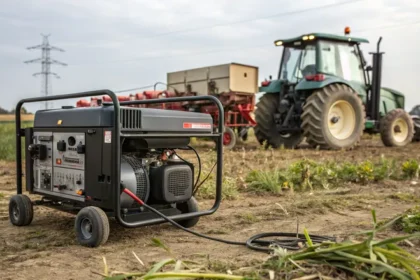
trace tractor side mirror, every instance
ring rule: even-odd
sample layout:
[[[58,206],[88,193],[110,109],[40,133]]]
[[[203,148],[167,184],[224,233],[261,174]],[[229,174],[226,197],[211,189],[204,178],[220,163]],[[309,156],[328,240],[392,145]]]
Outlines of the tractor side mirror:
[[[269,75],[269,80],[272,80],[272,75]]]

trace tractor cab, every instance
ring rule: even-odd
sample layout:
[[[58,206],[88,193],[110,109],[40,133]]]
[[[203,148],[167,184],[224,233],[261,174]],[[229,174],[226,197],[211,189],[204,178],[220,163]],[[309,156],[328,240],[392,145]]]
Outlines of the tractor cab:
[[[256,125],[254,129],[256,137],[261,144],[274,147],[296,148],[304,138],[309,145],[328,149],[344,149],[351,148],[359,142],[363,132],[380,133],[385,146],[403,146],[410,142],[413,136],[413,124],[411,118],[404,110],[404,95],[396,90],[381,87],[382,77],[382,53],[379,48],[382,38],[378,40],[377,51],[372,53],[372,65],[368,66],[360,47],[361,43],[370,43],[365,39],[350,36],[350,28],[346,27],[343,35],[337,35],[321,33],[308,33],[294,38],[277,40],[273,43],[278,47],[284,47],[277,78],[263,81],[258,91],[263,94],[259,99],[255,113]]]
[[[275,46],[283,46],[283,52],[278,75],[278,80],[283,81],[294,85],[311,81],[321,82],[327,79],[343,79],[350,82],[356,83],[360,86],[365,86],[368,82],[364,69],[365,61],[359,47],[359,43],[369,43],[366,39],[320,33],[310,33],[298,37],[287,39],[275,40]],[[267,86],[271,85],[271,81],[264,81],[259,91],[265,91]],[[305,84],[300,87],[306,88],[311,87],[311,84]]]

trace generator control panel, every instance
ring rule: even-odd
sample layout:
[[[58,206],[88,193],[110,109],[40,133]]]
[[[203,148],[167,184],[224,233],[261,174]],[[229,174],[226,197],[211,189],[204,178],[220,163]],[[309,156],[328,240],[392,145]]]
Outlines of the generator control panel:
[[[35,190],[44,193],[51,193],[65,197],[83,199],[85,186],[85,133],[76,133],[34,132],[34,144],[32,149],[36,150],[38,155],[34,161]]]

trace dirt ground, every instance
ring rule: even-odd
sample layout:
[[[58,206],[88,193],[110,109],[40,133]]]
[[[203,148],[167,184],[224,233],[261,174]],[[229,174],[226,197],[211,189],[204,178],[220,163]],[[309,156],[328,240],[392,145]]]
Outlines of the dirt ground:
[[[211,268],[221,270],[229,268],[233,269],[246,266],[255,261],[266,259],[268,254],[252,251],[240,246],[231,246],[202,239],[190,235],[165,224],[133,229],[125,229],[112,220],[109,240],[104,246],[94,249],[82,247],[76,243],[74,231],[74,216],[42,207],[35,208],[34,220],[30,226],[20,228],[12,226],[8,219],[8,198],[15,193],[15,163],[0,162],[0,270],[2,279],[102,279],[97,273],[102,273],[104,268],[103,257],[105,257],[110,270],[127,271],[137,271],[142,269],[132,252],[136,253],[146,266],[169,256],[165,251],[152,245],[151,239],[156,236],[169,247],[177,257],[207,263]],[[193,229],[199,232],[230,240],[243,241],[257,233],[274,231],[295,232],[298,222],[300,231],[306,227],[311,234],[321,234],[345,238],[348,234],[372,228],[370,209],[375,208],[379,219],[391,218],[417,204],[420,198],[420,184],[414,181],[386,181],[366,186],[348,184],[337,189],[304,193],[286,193],[282,195],[259,195],[243,192],[234,200],[224,200],[215,215],[203,217]],[[321,151],[302,149],[292,151],[278,150],[273,152],[261,150],[255,143],[241,145],[234,151],[225,151],[224,171],[231,176],[243,176],[251,169],[257,169],[265,164],[273,166],[283,167],[298,159],[307,158],[319,161],[324,160],[350,160],[359,161],[384,156],[397,159],[420,158],[420,143],[415,143],[403,148],[386,148],[376,139],[365,139],[357,149],[350,151]],[[200,200],[200,209],[210,208],[213,200]],[[420,249],[410,248],[415,254],[420,255]],[[385,236],[397,235],[397,232],[388,231]],[[203,147],[198,151],[208,153],[208,149]]]

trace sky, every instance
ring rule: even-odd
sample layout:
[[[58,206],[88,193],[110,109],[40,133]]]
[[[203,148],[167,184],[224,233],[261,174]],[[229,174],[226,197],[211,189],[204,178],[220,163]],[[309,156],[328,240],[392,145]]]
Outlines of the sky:
[[[20,99],[40,96],[42,78],[31,75],[41,70],[41,64],[25,64],[24,62],[41,56],[41,50],[27,50],[27,47],[42,44],[41,34],[50,34],[50,44],[62,48],[65,52],[52,52],[52,58],[64,62],[67,66],[52,65],[52,71],[60,75],[60,79],[52,78],[52,94],[62,94],[101,89],[120,90],[150,85],[156,82],[166,82],[166,72],[235,62],[259,67],[259,82],[271,75],[277,76],[282,49],[274,46],[274,40],[315,32],[342,34],[346,26],[351,27],[353,36],[367,38],[371,43],[361,46],[370,64],[371,57],[368,53],[375,50],[378,37],[383,36],[381,47],[385,53],[384,58],[382,86],[394,88],[406,94],[406,109],[410,110],[415,104],[420,104],[420,95],[416,81],[419,75],[420,59],[418,48],[420,33],[420,1],[414,0],[299,0],[215,0],[211,1],[173,0],[54,0],[13,0],[0,0],[0,72],[1,98],[0,107],[11,110]],[[54,101],[54,106],[75,105],[76,99],[63,102]],[[43,104],[36,103],[25,105],[32,112],[42,108]]]

